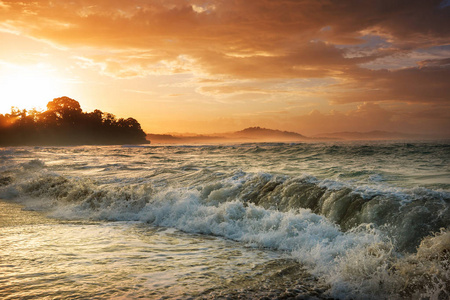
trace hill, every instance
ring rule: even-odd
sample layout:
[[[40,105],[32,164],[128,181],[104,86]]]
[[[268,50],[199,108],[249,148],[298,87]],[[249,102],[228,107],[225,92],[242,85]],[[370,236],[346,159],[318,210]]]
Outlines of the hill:
[[[209,135],[181,134],[174,133],[172,134],[148,134],[147,137],[152,143],[167,144],[200,144],[229,143],[245,143],[268,142],[302,142],[307,141],[311,142],[318,141],[357,140],[413,140],[432,139],[432,136],[382,131],[358,132],[342,132],[326,133],[308,137],[296,132],[285,131],[270,129],[259,127],[250,127],[239,131]]]
[[[308,138],[301,134],[293,132],[283,131],[264,128],[258,127],[251,127],[229,134],[225,134],[226,137],[233,139],[243,139],[274,142],[278,141],[282,141],[286,142],[302,140]]]
[[[308,138],[298,133],[292,132],[269,129],[258,127],[250,127],[240,131],[208,135],[192,135],[170,134],[147,134],[147,138],[153,143],[169,144],[210,143],[229,143],[262,142],[294,142],[304,140]]]

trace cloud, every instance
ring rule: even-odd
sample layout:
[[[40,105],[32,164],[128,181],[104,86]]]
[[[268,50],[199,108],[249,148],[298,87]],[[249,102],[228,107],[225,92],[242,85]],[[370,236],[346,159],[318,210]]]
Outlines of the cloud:
[[[397,127],[393,119],[394,113],[383,108],[379,105],[374,103],[363,103],[353,110],[350,110],[346,112],[332,111],[329,113],[323,113],[317,110],[313,110],[308,114],[294,117],[298,129],[308,133],[327,132],[352,131],[369,131],[375,128],[382,130],[391,130]]]
[[[450,67],[447,60],[435,60],[422,62],[420,67],[407,68],[396,70],[377,70],[355,69],[351,80],[346,83],[338,84],[335,95],[330,95],[330,99],[335,103],[352,103],[364,101],[387,101],[411,103],[426,103],[445,104],[449,102],[450,89],[450,85],[448,81],[450,77]]]
[[[443,111],[435,107],[418,106],[407,112],[393,108],[386,108],[376,103],[362,103],[356,108],[343,111],[322,112],[316,109],[304,114],[294,113],[288,109],[284,110],[245,112],[224,117],[185,119],[177,119],[185,126],[194,132],[207,133],[228,132],[240,130],[247,127],[258,126],[269,128],[292,131],[311,136],[322,133],[345,132],[367,132],[377,130],[396,132],[422,134],[450,138],[450,109]],[[167,122],[161,121],[159,125],[163,128],[160,132],[178,131],[173,126],[173,122]]]
[[[301,116],[319,128],[329,129],[330,124],[348,124],[349,129],[357,121],[367,127],[401,126],[394,122],[406,115],[432,123],[411,106],[424,104],[434,107],[429,113],[447,109],[450,92],[448,50],[437,55],[435,50],[450,45],[450,6],[442,4],[442,0],[381,0],[365,1],[343,0],[235,0],[156,0],[152,1],[134,0],[80,0],[66,1],[42,0],[26,1],[4,0],[0,2],[0,30],[26,36],[61,47],[72,56],[79,57],[78,62],[81,67],[98,69],[102,74],[118,78],[144,77],[153,74],[168,74],[191,73],[197,78],[197,93],[211,97],[251,95],[258,99],[264,95],[272,95],[305,105],[302,95],[328,100],[332,105],[361,104],[357,110],[340,113],[336,111],[328,114],[316,113]],[[323,85],[312,85],[294,84],[300,80],[322,80]],[[395,112],[384,108],[403,103]],[[278,87],[275,81],[286,81],[290,86]]]
[[[438,9],[440,1],[368,1],[291,1],[227,1],[223,0],[209,1],[142,1],[138,0],[122,1],[51,1],[41,0],[26,2],[4,0],[0,14],[1,28],[9,28],[30,36],[68,47],[95,47],[116,50],[135,50],[146,51],[161,60],[171,61],[183,54],[197,62],[197,67],[215,74],[220,73],[243,77],[321,77],[330,75],[330,70],[343,72],[347,66],[370,61],[384,54],[376,52],[366,57],[344,58],[345,51],[335,48],[336,44],[364,44],[363,36],[370,33],[387,37],[393,45],[398,44],[403,48],[436,44],[449,39],[449,7]],[[137,57],[144,65],[148,57]],[[124,66],[134,62],[122,61]]]
[[[418,64],[421,68],[426,67],[446,67],[446,68],[450,67],[450,58],[447,58],[443,59],[431,59],[418,62]]]
[[[450,135],[450,115],[449,104],[443,111],[442,107],[417,105],[411,108],[409,112],[396,108],[386,108],[377,103],[361,103],[357,108],[346,111],[333,111],[325,113],[315,109],[305,114],[294,114],[290,113],[280,118],[279,113],[275,114],[258,115],[248,119],[252,119],[254,123],[273,128],[280,128],[297,132],[308,135],[312,135],[320,133],[345,132],[364,132],[376,130],[393,131],[408,133],[417,133],[449,137]]]

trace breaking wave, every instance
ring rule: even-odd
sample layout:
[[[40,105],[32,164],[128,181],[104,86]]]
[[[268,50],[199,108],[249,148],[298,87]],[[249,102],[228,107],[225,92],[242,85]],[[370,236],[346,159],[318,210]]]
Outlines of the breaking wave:
[[[90,176],[63,175],[53,171],[42,160],[32,159],[10,166],[0,177],[0,198],[20,201],[29,209],[46,211],[55,218],[118,221],[141,221],[157,226],[177,228],[186,232],[219,236],[244,243],[251,247],[267,248],[285,251],[308,268],[311,273],[328,285],[330,296],[343,299],[418,298],[442,299],[449,296],[450,232],[450,194],[447,190],[421,187],[395,187],[388,185],[357,184],[333,179],[322,179],[309,175],[294,176],[282,174],[228,170],[221,172],[202,167],[193,162],[180,164],[175,168],[163,165],[153,169],[145,179],[120,178],[120,173],[113,173],[116,177],[100,180]],[[99,172],[133,172],[133,167],[114,168],[110,163],[108,171],[102,166],[108,163],[101,163]],[[245,151],[266,151],[266,149],[246,148]],[[365,149],[365,155],[372,155],[369,149]],[[340,151],[340,147],[328,151]]]

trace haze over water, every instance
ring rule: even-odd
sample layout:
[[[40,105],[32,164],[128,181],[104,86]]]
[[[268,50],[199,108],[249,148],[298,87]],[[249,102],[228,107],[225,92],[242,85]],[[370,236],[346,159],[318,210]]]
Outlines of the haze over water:
[[[0,153],[0,246],[0,297],[5,299],[30,298],[73,298],[96,299],[114,298],[181,299],[261,298],[265,296],[270,298],[405,299],[444,299],[449,297],[450,197],[450,146],[445,142],[343,142],[292,144],[261,144],[122,147],[118,146],[1,148]]]
[[[0,100],[0,114],[9,113],[11,106],[29,110],[34,108],[45,109],[47,102],[56,97],[66,96],[79,101],[85,112],[99,109],[121,117],[130,116],[139,121],[144,131],[151,134],[186,133],[210,134],[236,131],[256,126],[300,133],[309,136],[338,132],[360,132],[383,131],[450,139],[450,4],[448,0],[368,1],[340,0],[285,0],[281,1],[251,0],[226,1],[222,0],[108,1],[103,0],[79,1],[34,0],[30,1],[0,0]]]

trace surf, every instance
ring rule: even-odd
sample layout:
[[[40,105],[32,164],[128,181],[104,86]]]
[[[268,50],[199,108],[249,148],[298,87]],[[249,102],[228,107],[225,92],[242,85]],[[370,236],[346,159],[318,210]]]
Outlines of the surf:
[[[189,234],[199,234],[219,237],[238,242],[253,249],[268,249],[288,254],[294,260],[300,263],[327,288],[327,295],[338,298],[399,298],[441,297],[447,293],[449,278],[448,258],[449,240],[449,213],[450,194],[446,188],[446,176],[437,177],[436,181],[415,186],[406,181],[396,185],[402,170],[390,180],[388,173],[389,165],[382,163],[379,170],[345,170],[349,154],[365,157],[385,157],[387,150],[403,154],[404,159],[410,159],[423,152],[426,163],[445,164],[442,158],[448,153],[448,147],[436,145],[380,145],[368,151],[364,145],[290,145],[283,144],[256,145],[229,146],[161,147],[120,149],[121,157],[114,147],[7,149],[2,154],[5,158],[2,168],[0,197],[22,203],[27,209],[41,211],[56,219],[125,222],[138,222],[164,228],[174,228]],[[331,156],[337,159],[333,175],[329,177]],[[299,175],[298,168],[312,161],[312,165]],[[286,164],[292,161],[296,170],[286,170]],[[259,171],[262,164],[267,164],[266,171]]]

